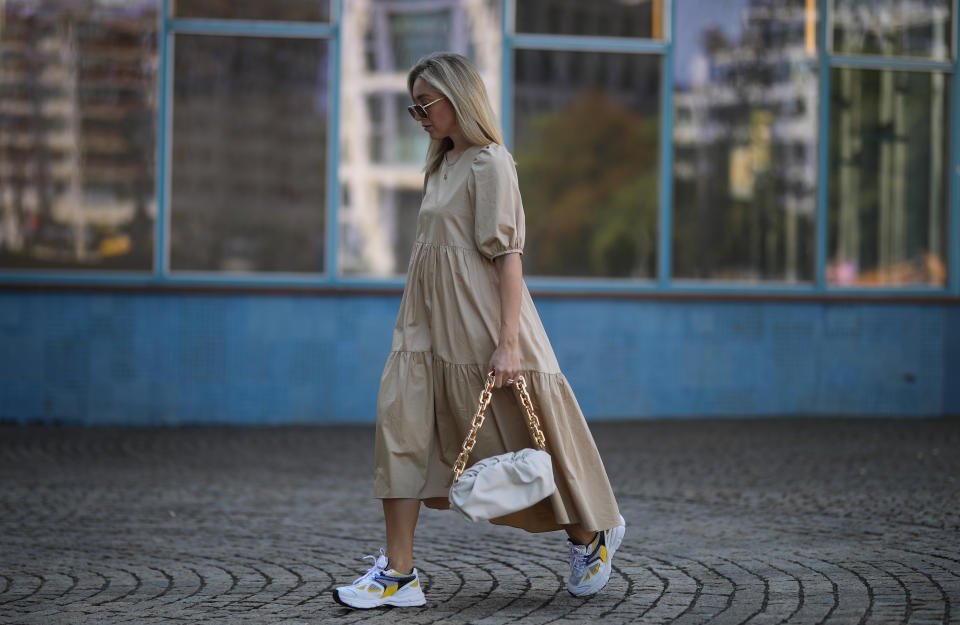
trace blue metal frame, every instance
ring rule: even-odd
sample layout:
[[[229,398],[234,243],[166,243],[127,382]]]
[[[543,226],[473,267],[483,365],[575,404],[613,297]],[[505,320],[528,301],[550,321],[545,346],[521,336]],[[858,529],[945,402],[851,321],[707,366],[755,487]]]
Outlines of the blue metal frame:
[[[332,0],[332,10],[331,18],[334,25],[331,35],[332,41],[330,79],[330,118],[328,122],[327,186],[325,259],[322,275],[326,275],[330,283],[336,283],[339,276],[339,207],[340,193],[339,174],[340,134],[339,130],[340,106],[340,76],[342,41],[342,17],[343,0]]]
[[[667,35],[661,67],[661,113],[659,158],[660,172],[659,194],[657,283],[660,288],[665,289],[671,287],[672,271],[672,231],[673,149],[673,96],[674,86],[673,55],[675,35],[673,13],[673,2],[666,2],[661,18],[667,23],[662,24],[661,32]]]
[[[172,18],[167,21],[168,28],[179,33],[192,34],[206,34],[252,36],[276,36],[292,38],[298,37],[311,38],[332,38],[336,30],[336,25],[325,23],[307,23],[276,21],[264,21],[221,19]]]
[[[949,193],[949,215],[947,235],[948,273],[949,290],[953,295],[960,296],[960,50],[960,5],[955,5],[953,25],[953,34],[952,51],[954,56],[953,73],[951,77],[952,93],[950,100],[951,118],[950,158]]]
[[[826,266],[828,239],[828,214],[829,152],[830,90],[829,21],[828,0],[818,0],[819,17],[817,33],[819,86],[818,133],[818,172],[817,179],[818,185],[815,230],[815,269],[814,290],[821,293],[826,290]]]
[[[157,87],[156,206],[154,265],[150,272],[118,272],[50,270],[0,271],[0,282],[19,284],[149,285],[310,287],[332,286],[362,289],[401,288],[405,280],[399,276],[377,279],[339,275],[339,138],[343,0],[331,0],[331,21],[326,23],[171,18],[171,0],[160,0],[158,51],[160,62]],[[657,277],[653,280],[529,277],[531,288],[562,292],[628,293],[667,292],[686,293],[823,294],[879,296],[960,295],[960,54],[956,53],[960,36],[960,8],[954,9],[952,61],[946,61],[831,54],[830,44],[830,0],[817,0],[819,19],[817,32],[819,77],[818,174],[815,273],[814,283],[797,284],[681,281],[672,278],[672,163],[674,28],[674,1],[664,2],[664,40],[515,33],[515,0],[502,0],[501,122],[508,147],[512,147],[513,62],[515,49],[573,50],[662,55],[659,218]],[[169,272],[169,200],[174,39],[176,33],[223,35],[321,38],[330,40],[330,118],[328,122],[326,221],[326,249],[322,274],[226,274],[214,272]],[[941,71],[951,75],[948,202],[948,287],[862,288],[834,288],[826,284],[830,117],[830,72],[832,67],[928,71]]]
[[[160,19],[159,56],[161,62],[158,80],[158,110],[155,189],[157,210],[155,220],[155,242],[153,274],[157,281],[166,281],[169,271],[169,255],[168,245],[170,226],[168,198],[170,186],[168,175],[171,157],[169,147],[172,128],[172,96],[174,36],[170,29],[168,17],[171,13],[170,0],[163,0]]]
[[[513,33],[512,38],[513,47],[527,49],[631,53],[664,53],[668,44],[662,41],[650,39],[631,39],[612,37],[565,35],[519,34]]]
[[[501,54],[501,118],[502,132],[506,146],[509,150],[513,150],[512,104],[514,75],[513,70],[514,14],[512,0],[501,0],[501,29],[502,33]]]
[[[949,72],[953,70],[953,62],[908,58],[893,58],[865,55],[836,55],[830,54],[830,66],[835,67],[848,67],[862,69],[886,69],[893,70],[942,71]]]

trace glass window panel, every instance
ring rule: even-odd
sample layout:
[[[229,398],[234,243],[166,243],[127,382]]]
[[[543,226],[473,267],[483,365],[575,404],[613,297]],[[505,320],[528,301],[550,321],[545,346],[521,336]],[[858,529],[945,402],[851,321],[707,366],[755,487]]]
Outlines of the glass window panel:
[[[654,278],[656,271],[656,258],[658,190],[659,101],[661,57],[651,55],[519,50],[515,51],[514,125],[514,151],[526,216],[527,234],[524,258],[525,273],[532,275]]]
[[[310,21],[329,22],[329,0],[171,0],[173,16],[180,18],[209,18],[259,20]]]
[[[664,0],[592,0],[588,2],[583,0],[524,0],[516,2],[516,32],[523,33],[625,37],[662,39],[663,10]]]
[[[947,60],[951,58],[952,39],[951,30],[953,17],[952,12],[956,10],[956,0],[833,0],[831,18],[833,52],[839,54],[863,54],[889,56],[918,57],[935,60]]]
[[[154,0],[92,1],[74,5],[54,0],[7,0],[0,35],[0,268],[150,270],[152,266],[155,207],[154,194],[157,39],[157,4]]]
[[[813,280],[816,198],[818,85],[815,48],[816,16],[807,0],[678,0],[676,4],[673,200],[673,275],[679,279],[796,282]]]
[[[406,164],[414,166],[422,166],[429,142],[429,137],[419,124],[413,123],[407,108],[410,103],[410,96],[404,92],[390,91],[375,92],[367,96],[367,109],[369,113],[370,132],[369,156],[372,162],[380,164]]]
[[[947,109],[949,81],[946,75],[937,73],[835,68],[831,73],[830,166],[827,280],[834,286],[944,285],[946,280],[947,152]]]
[[[405,273],[415,235],[428,137],[405,110],[410,101],[406,86],[406,73],[421,56],[437,50],[452,50],[473,59],[485,81],[494,108],[500,104],[500,6],[498,1],[434,0],[427,2],[408,2],[401,0],[372,0],[366,3],[345,2],[342,24],[343,65],[341,75],[341,186],[339,258],[340,273],[356,276],[386,277]]]
[[[171,269],[180,270],[263,272],[318,272],[323,271],[328,101],[328,42],[324,40],[192,35],[177,35],[175,43],[171,197]]]
[[[365,32],[365,53],[368,71],[377,72],[404,72],[414,65],[419,58],[433,51],[446,50],[452,39],[468,45],[467,23],[458,2],[430,6],[429,10],[416,10],[389,2],[380,1],[373,4],[369,18],[370,22]],[[467,55],[468,50],[458,51]]]

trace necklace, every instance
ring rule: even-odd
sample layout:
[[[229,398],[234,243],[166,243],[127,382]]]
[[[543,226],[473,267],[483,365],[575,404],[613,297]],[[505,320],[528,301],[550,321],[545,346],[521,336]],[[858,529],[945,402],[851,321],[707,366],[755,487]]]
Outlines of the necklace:
[[[462,155],[462,151],[452,163],[447,160],[447,155],[445,152],[443,159],[443,179],[447,181],[449,170],[449,168],[456,164],[456,163]]]

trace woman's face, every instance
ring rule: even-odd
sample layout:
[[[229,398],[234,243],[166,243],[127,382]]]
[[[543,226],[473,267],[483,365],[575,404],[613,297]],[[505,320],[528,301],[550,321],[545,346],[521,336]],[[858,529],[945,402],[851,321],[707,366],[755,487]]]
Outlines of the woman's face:
[[[412,92],[415,104],[426,105],[436,100],[440,100],[426,108],[427,118],[417,116],[417,120],[433,140],[440,140],[446,137],[451,137],[455,143],[460,136],[459,127],[457,123],[455,111],[449,101],[437,90],[421,77],[417,77],[414,83]]]

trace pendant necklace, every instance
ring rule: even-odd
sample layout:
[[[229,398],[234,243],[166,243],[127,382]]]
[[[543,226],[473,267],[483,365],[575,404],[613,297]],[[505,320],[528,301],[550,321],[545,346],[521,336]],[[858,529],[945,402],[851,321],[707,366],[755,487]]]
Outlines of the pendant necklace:
[[[457,157],[452,163],[449,162],[445,152],[443,159],[443,179],[447,180],[449,172],[449,168],[459,160],[459,158],[462,154]]]

